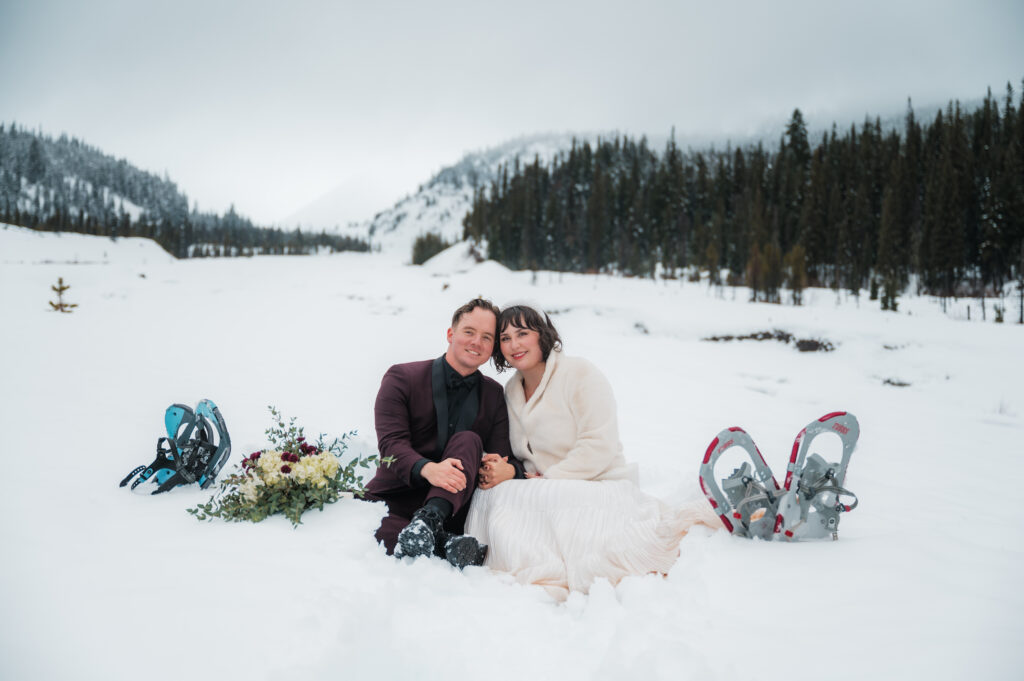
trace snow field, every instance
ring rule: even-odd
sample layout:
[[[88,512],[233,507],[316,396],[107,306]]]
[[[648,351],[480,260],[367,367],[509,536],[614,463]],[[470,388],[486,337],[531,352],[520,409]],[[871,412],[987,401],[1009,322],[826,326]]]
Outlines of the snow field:
[[[1023,328],[950,320],[927,298],[905,298],[897,315],[866,301],[837,304],[834,292],[810,290],[805,307],[752,304],[695,284],[509,271],[491,262],[473,265],[456,246],[421,268],[372,254],[174,261],[151,243],[0,229],[0,450],[7,473],[0,481],[0,613],[0,679],[373,678],[778,679],[824,674],[834,679],[1015,679],[1024,660],[1019,573],[1024,553],[1019,467],[1024,409]],[[401,562],[387,557],[371,538],[383,508],[351,499],[308,514],[297,531],[282,517],[254,525],[197,522],[184,511],[210,494],[186,487],[155,497],[116,488],[132,467],[151,462],[167,405],[213,398],[224,414],[234,445],[229,467],[263,445],[271,403],[313,433],[358,430],[363,447],[374,447],[372,407],[381,376],[390,364],[440,355],[453,309],[480,293],[499,303],[531,302],[551,311],[568,353],[587,357],[605,372],[615,389],[626,456],[640,464],[642,488],[670,502],[698,497],[697,470],[706,446],[721,428],[739,424],[752,435],[781,482],[793,437],[807,422],[833,410],[849,410],[860,419],[862,434],[847,480],[861,506],[842,520],[840,541],[790,544],[747,541],[698,529],[683,540],[680,559],[667,577],[641,576],[554,604],[540,588],[522,586],[479,567],[458,573],[440,561]],[[834,342],[835,353],[803,353],[776,341],[710,343],[701,337],[775,329]],[[47,311],[58,276],[72,286],[65,298],[80,305],[72,315]],[[882,384],[889,377],[911,384],[901,388]]]

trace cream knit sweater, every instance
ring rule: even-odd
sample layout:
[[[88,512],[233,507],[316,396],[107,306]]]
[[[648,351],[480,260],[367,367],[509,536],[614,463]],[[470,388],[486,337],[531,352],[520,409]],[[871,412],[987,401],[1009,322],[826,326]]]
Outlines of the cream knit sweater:
[[[606,480],[626,479],[637,482],[636,464],[626,464],[618,434],[616,404],[610,384],[602,373],[586,359],[565,356],[555,349],[549,355],[541,383],[528,402],[525,397],[522,375],[517,371],[505,386],[510,425],[510,436],[513,453],[524,462],[527,472],[539,472],[549,479]]]

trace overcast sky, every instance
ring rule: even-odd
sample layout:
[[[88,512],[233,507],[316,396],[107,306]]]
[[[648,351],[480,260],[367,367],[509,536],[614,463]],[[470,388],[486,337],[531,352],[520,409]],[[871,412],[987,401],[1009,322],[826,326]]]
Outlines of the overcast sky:
[[[982,97],[988,85],[1001,97],[1008,80],[1018,92],[1024,72],[1024,0],[789,1],[571,2],[288,1],[0,0],[0,118],[58,135],[64,132],[150,171],[168,174],[202,210],[222,211],[230,204],[261,223],[278,222],[343,183],[359,185],[361,198],[341,220],[368,217],[469,151],[489,147],[519,135],[544,132],[615,130],[639,134],[746,134],[801,107],[813,126],[834,118],[900,111],[909,97],[921,104]]]

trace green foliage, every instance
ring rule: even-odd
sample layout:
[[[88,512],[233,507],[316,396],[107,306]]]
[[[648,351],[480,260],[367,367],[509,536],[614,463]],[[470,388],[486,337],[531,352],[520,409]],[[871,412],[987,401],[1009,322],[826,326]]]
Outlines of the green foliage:
[[[300,524],[302,513],[313,508],[320,510],[342,497],[363,496],[365,490],[360,469],[366,469],[377,463],[378,456],[345,457],[349,439],[355,435],[354,430],[328,442],[323,434],[319,435],[316,445],[307,444],[303,427],[297,425],[295,418],[285,419],[275,407],[269,406],[274,423],[265,431],[271,447],[246,457],[234,470],[219,483],[219,489],[209,501],[187,510],[200,521],[218,518],[233,522],[259,522],[274,514],[283,514],[296,526]]]
[[[49,301],[51,307],[51,311],[55,311],[65,313],[70,313],[78,306],[77,304],[64,302],[63,295],[66,291],[70,289],[70,286],[63,283],[62,277],[59,277],[56,285],[51,286],[51,290],[57,294],[57,302]]]
[[[304,428],[296,424],[297,418],[293,417],[286,419],[275,406],[269,404],[268,408],[272,417],[272,425],[265,430],[265,434],[273,449],[290,452],[295,452],[299,451],[300,446],[305,440]],[[343,436],[345,440],[349,435],[354,435],[354,431]]]
[[[420,265],[439,253],[452,245],[436,233],[430,232],[417,237],[413,244],[412,257],[412,265]]]

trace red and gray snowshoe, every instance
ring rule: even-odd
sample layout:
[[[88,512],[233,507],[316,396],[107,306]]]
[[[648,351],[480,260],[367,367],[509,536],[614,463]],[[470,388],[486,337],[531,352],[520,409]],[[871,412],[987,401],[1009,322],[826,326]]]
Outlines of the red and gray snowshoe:
[[[721,431],[708,447],[700,469],[700,480],[701,488],[713,508],[732,534],[744,537],[756,537],[770,541],[773,535],[778,499],[783,492],[752,438],[741,428],[733,427]],[[751,461],[744,461],[730,476],[723,478],[721,488],[714,473],[715,464],[724,453],[735,447],[743,449]]]
[[[780,487],[756,445],[743,429],[735,427],[722,430],[707,448],[700,470],[701,489],[727,529],[736,536],[767,539],[794,540],[821,538],[830,535],[836,540],[840,515],[857,508],[857,496],[843,487],[848,463],[859,437],[859,425],[855,416],[846,412],[833,412],[813,421],[798,434],[792,448],[784,487]],[[751,462],[745,461],[718,485],[714,472],[715,464],[724,452],[740,446],[747,454]],[[815,439],[824,433],[834,433],[841,440],[842,450],[839,462],[829,462],[819,453],[808,454]]]
[[[775,534],[779,539],[792,540],[820,538],[830,535],[836,540],[840,515],[854,509],[858,503],[857,496],[843,487],[848,464],[859,437],[859,423],[854,415],[846,412],[832,412],[809,424],[797,436],[793,445],[785,479],[784,492],[779,500],[775,518]],[[808,454],[816,437],[826,433],[833,433],[839,437],[842,444],[840,462],[828,462],[818,453]]]

